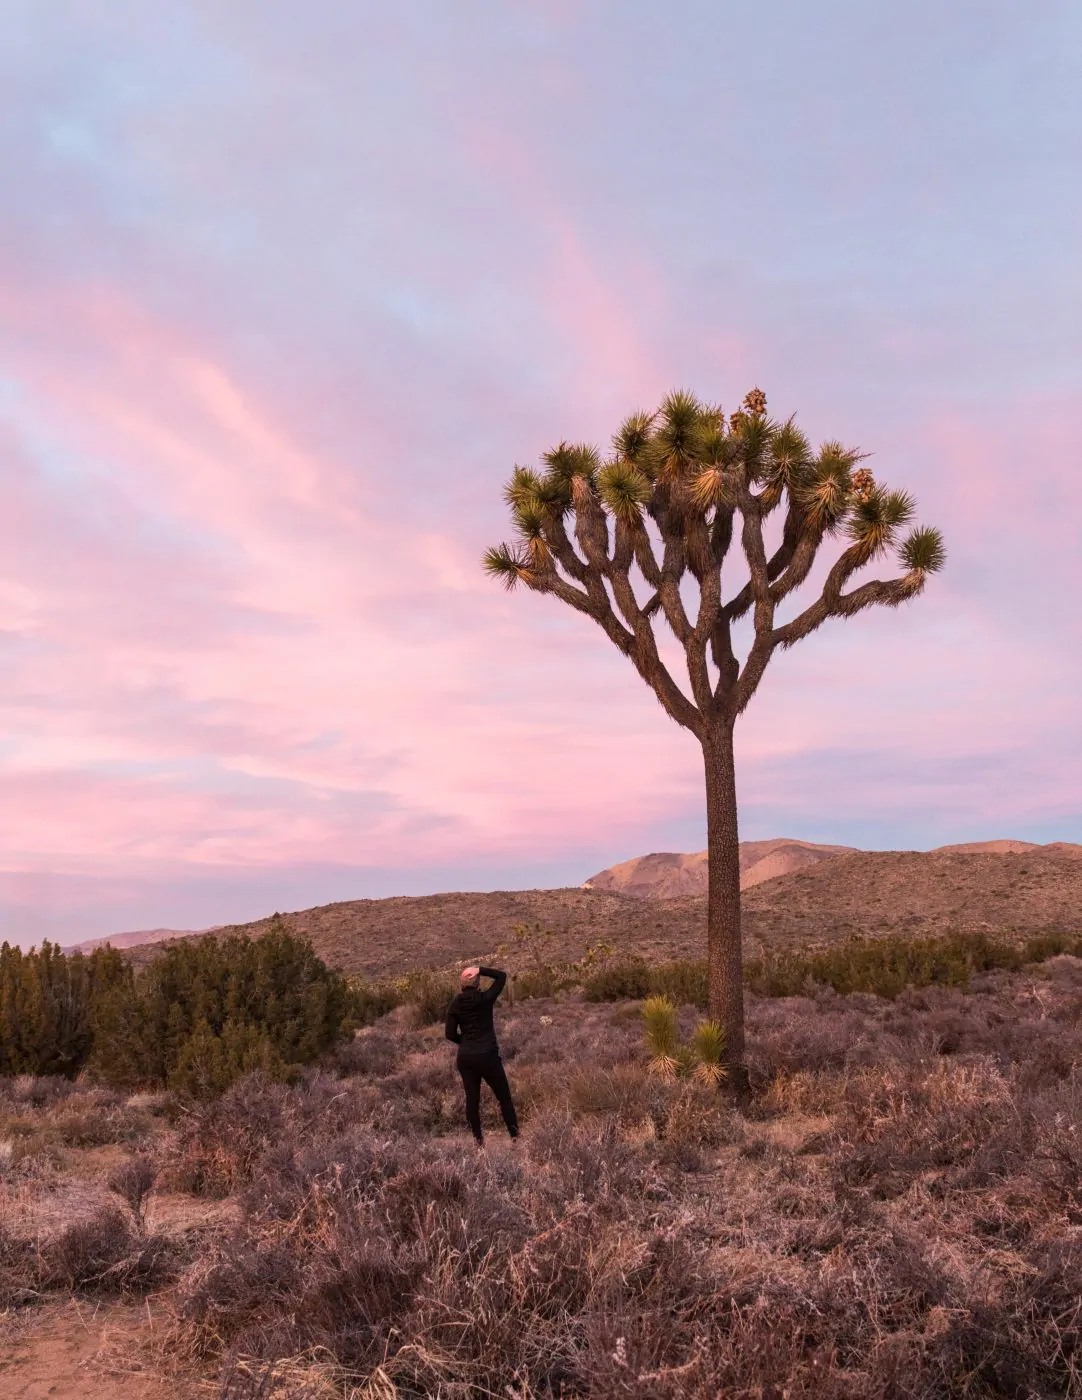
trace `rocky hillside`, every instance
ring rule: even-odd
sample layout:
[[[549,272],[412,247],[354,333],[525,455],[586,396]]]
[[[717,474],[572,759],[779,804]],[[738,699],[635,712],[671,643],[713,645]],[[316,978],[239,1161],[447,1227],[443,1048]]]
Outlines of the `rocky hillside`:
[[[654,853],[617,864],[584,881],[584,888],[651,899],[671,899],[705,894],[707,887],[707,854],[706,850],[691,854]],[[740,844],[741,889],[747,889],[764,881],[802,869],[826,858],[853,852],[851,847],[818,844],[782,838]]]
[[[64,952],[91,952],[96,948],[108,945],[118,949],[129,949],[145,945],[171,941],[176,939],[194,936],[200,933],[214,931],[209,929],[197,930],[159,928],[153,929],[131,931],[88,940],[65,948]]]
[[[908,936],[983,929],[1002,935],[1025,935],[1045,931],[1082,932],[1082,847],[1061,844],[999,854],[990,851],[856,852],[836,856],[753,886],[744,896],[744,924],[749,955],[764,949],[820,946],[855,934]],[[485,893],[463,893],[344,902],[283,915],[287,927],[310,936],[322,957],[344,970],[381,978],[422,966],[440,967],[497,954],[514,969],[529,966],[535,950],[547,959],[578,959],[591,944],[608,943],[618,954],[654,957],[701,956],[705,948],[706,912],[703,895],[656,901],[587,888]],[[515,925],[542,930],[528,942],[515,940]],[[255,936],[267,930],[269,919],[242,928]],[[140,962],[155,955],[155,945],[132,951]]]

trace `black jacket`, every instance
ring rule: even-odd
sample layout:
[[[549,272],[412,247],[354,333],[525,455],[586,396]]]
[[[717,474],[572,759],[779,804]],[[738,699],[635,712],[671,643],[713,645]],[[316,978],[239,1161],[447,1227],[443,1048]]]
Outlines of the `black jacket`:
[[[499,1054],[499,1049],[493,1022],[494,1005],[507,980],[507,974],[499,970],[483,967],[479,969],[482,976],[493,980],[489,989],[465,988],[455,995],[448,1010],[445,1027],[446,1038],[459,1046],[461,1052],[467,1054]]]

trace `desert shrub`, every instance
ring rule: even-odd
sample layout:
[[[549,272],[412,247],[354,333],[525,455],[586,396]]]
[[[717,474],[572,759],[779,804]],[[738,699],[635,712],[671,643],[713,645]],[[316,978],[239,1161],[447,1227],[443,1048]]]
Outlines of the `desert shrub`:
[[[152,1128],[149,1116],[120,1102],[97,1102],[91,1097],[88,1102],[80,1100],[51,1113],[47,1121],[64,1145],[79,1148],[103,1146],[118,1143],[140,1142]]]
[[[370,982],[365,978],[355,977],[348,980],[350,1000],[350,1019],[353,1025],[359,1027],[371,1026],[402,1003],[404,994],[401,986],[390,982]]]
[[[278,921],[260,940],[237,936],[180,941],[158,956],[139,977],[115,949],[65,955],[48,943],[31,953],[0,945],[0,1075],[73,1076],[89,1066],[99,1078],[123,1088],[167,1086],[197,1097],[218,1092],[239,1076],[258,1068],[280,1076],[321,1056],[344,1034],[354,1009],[345,981],[322,964],[306,941],[291,936]]]
[[[625,1064],[605,1069],[590,1065],[579,1066],[569,1074],[561,1075],[558,1083],[547,1085],[540,1101],[550,1105],[563,1102],[577,1115],[613,1115],[624,1127],[663,1118],[667,1092],[660,1084],[646,1077],[640,1064]]]
[[[426,1026],[442,1022],[447,1014],[448,1007],[456,991],[456,985],[449,977],[431,972],[422,971],[411,975],[401,981],[402,1000],[412,1008],[416,1026]]]
[[[630,959],[623,961],[614,960],[603,963],[586,978],[583,985],[585,999],[589,1002],[602,1002],[624,1000],[641,1000],[651,993],[650,967],[644,960]]]
[[[343,1075],[358,1075],[380,1078],[392,1072],[399,1062],[402,1052],[399,1042],[393,1035],[370,1029],[360,1031],[336,1049],[333,1063],[337,1072]]]
[[[222,1198],[248,1184],[262,1159],[281,1141],[293,1142],[310,1136],[315,1131],[332,1136],[365,1115],[359,1093],[332,1076],[320,1073],[289,1087],[256,1073],[234,1083],[219,1098],[197,1104],[184,1118],[161,1169],[162,1185],[194,1195]],[[371,1114],[380,1114],[379,1093],[374,1091]]]
[[[1028,937],[1022,945],[1021,958],[1022,963],[1041,963],[1063,955],[1082,959],[1082,935],[1071,935],[1061,932],[1052,932]]]
[[[61,1076],[72,1078],[85,1067],[94,1045],[96,1006],[105,992],[130,980],[130,969],[119,953],[105,947],[90,954],[63,954],[59,948],[45,941],[40,948],[26,952],[5,942],[0,947],[0,1075]]]
[[[0,1309],[8,1309],[32,1300],[36,1296],[38,1280],[37,1252],[33,1241],[25,1236],[18,1235],[0,1220]]]
[[[160,1091],[141,1091],[127,1096],[126,1108],[133,1113],[154,1118],[161,1117],[168,1118],[176,1113],[178,1105],[174,1097],[166,1092]]]
[[[1028,1126],[1003,1076],[993,1066],[978,1062],[968,1066],[941,1061],[930,1070],[904,1067],[854,1076],[846,1086],[844,1105],[835,1125],[839,1174],[843,1180],[889,1197],[902,1193],[914,1178],[928,1172],[947,1172],[960,1185],[979,1186],[996,1177],[1013,1175],[1033,1151]]]
[[[514,1001],[551,998],[566,990],[579,986],[583,982],[584,974],[582,967],[574,962],[536,968],[529,968],[511,974],[510,983]]]
[[[198,1099],[206,1099],[221,1093],[239,1077],[257,1072],[274,1079],[288,1079],[295,1069],[284,1060],[268,1030],[230,1019],[216,1032],[204,1018],[197,1022],[189,1035],[179,1043],[174,1059],[167,1072],[167,1081],[174,1092]]]
[[[289,1089],[258,1074],[234,1083],[222,1096],[193,1111],[181,1125],[164,1176],[171,1188],[199,1196],[226,1197],[249,1179],[257,1161],[285,1134],[289,1117]]]
[[[745,987],[763,997],[801,996],[816,986],[829,987],[843,995],[862,992],[892,999],[911,987],[966,985],[973,977],[993,970],[1012,970],[1082,948],[1082,939],[1059,934],[1043,935],[1019,944],[978,933],[919,939],[857,937],[818,951],[770,953],[745,962]],[[603,963],[582,980],[586,999],[593,1002],[640,999],[653,995],[665,996],[677,1005],[692,1005],[704,1010],[708,1004],[706,962],[695,960],[677,960],[651,965],[640,959]]]
[[[956,934],[922,939],[887,938],[875,939],[858,937],[809,954],[785,953],[770,954],[749,963],[744,974],[747,986],[761,995],[776,996],[800,995],[811,982],[828,986],[840,993],[865,992],[893,999],[909,986],[964,986],[973,975],[995,969],[1017,969],[1025,960],[1024,950],[1016,944],[979,934]]]
[[[56,1131],[49,1124],[30,1120],[8,1120],[5,1129],[7,1146],[4,1153],[7,1173],[27,1176],[51,1173],[68,1165],[69,1158]]]
[[[147,1198],[152,1190],[158,1173],[157,1163],[146,1155],[136,1155],[114,1168],[107,1178],[109,1189],[127,1203],[140,1227],[144,1224]]]
[[[211,1097],[245,1074],[258,1070],[274,1078],[287,1078],[331,1049],[349,1030],[351,997],[344,979],[324,966],[307,941],[293,936],[278,921],[263,937],[231,936],[180,940],[155,959],[141,976],[104,994],[98,1007],[92,1067],[107,1082],[126,1088],[161,1085],[196,1098]]]
[[[134,1224],[130,1216],[113,1205],[104,1205],[85,1219],[72,1222],[42,1246],[40,1258],[40,1287],[61,1288],[73,1291],[116,1292],[139,1291],[155,1286],[168,1276],[173,1260],[168,1239],[158,1235],[145,1236]]]
[[[707,969],[705,961],[684,959],[660,963],[650,970],[650,994],[667,996],[676,1006],[693,1006],[704,1011],[708,1004]]]
[[[71,1096],[75,1091],[75,1086],[70,1079],[54,1075],[50,1076],[29,1074],[19,1074],[10,1079],[0,1082],[0,1103],[6,1098],[16,1106],[40,1108]]]
[[[222,1372],[216,1400],[336,1400],[342,1393],[336,1382],[336,1367],[331,1363],[317,1363],[308,1366],[302,1361],[290,1360],[279,1363],[259,1363],[235,1354],[229,1354]],[[383,1400],[378,1391],[372,1391],[372,1400]]]

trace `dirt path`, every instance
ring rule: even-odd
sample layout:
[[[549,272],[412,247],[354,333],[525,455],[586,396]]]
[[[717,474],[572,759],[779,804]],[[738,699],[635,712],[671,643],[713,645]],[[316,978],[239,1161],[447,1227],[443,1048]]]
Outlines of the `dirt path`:
[[[72,1301],[0,1316],[0,1397],[4,1400],[196,1400],[211,1393],[195,1381],[156,1377],[150,1358],[140,1359],[153,1330],[154,1317],[145,1303],[136,1305],[114,1304],[98,1306]]]

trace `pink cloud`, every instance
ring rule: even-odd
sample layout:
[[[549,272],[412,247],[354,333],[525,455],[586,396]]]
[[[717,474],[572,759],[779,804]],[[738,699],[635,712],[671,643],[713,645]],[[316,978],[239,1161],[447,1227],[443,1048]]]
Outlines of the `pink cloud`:
[[[26,510],[9,525],[72,555],[63,583],[31,559],[9,590],[11,616],[40,647],[16,662],[16,691],[53,699],[7,710],[18,746],[8,765],[0,837],[12,863],[83,869],[85,862],[259,863],[316,860],[400,860],[404,842],[421,859],[448,859],[477,847],[510,852],[541,839],[556,847],[573,845],[582,824],[611,818],[613,777],[621,745],[639,745],[659,722],[650,702],[618,681],[572,624],[567,640],[584,665],[574,690],[610,712],[605,736],[583,733],[560,686],[538,684],[547,661],[524,622],[522,602],[504,600],[480,574],[475,552],[451,535],[366,519],[356,508],[340,463],[314,458],[291,441],[262,402],[212,359],[120,303],[65,307],[65,324],[97,344],[96,371],[78,378],[30,361],[22,366],[23,414],[49,422],[58,453],[85,467],[73,490],[88,516],[106,498],[112,530],[96,536],[78,510],[53,514],[26,447],[18,479]],[[671,778],[671,754],[664,740],[649,743],[636,773],[662,804],[684,801],[685,780]],[[204,569],[202,552],[229,560],[206,578],[195,631],[177,616],[176,571]],[[130,538],[140,519],[182,526],[182,543],[159,558]],[[186,764],[209,762],[240,791],[217,793],[214,772],[203,773],[206,791],[187,791]],[[133,589],[141,594],[139,626],[118,603]],[[566,769],[555,782],[550,752],[556,748]],[[497,704],[484,696],[492,682],[505,688]],[[372,813],[350,800],[375,792]]]

